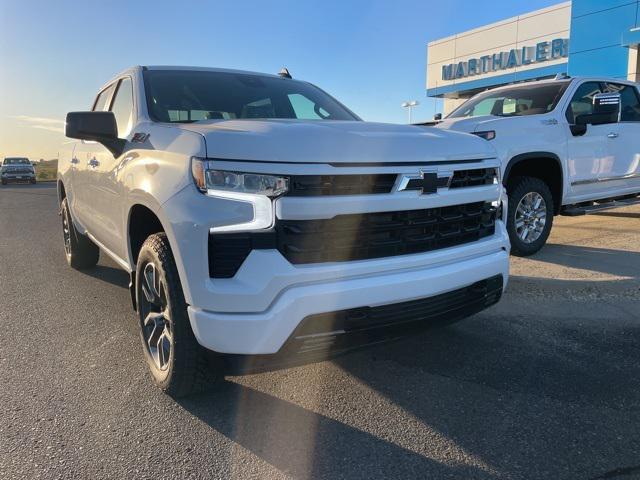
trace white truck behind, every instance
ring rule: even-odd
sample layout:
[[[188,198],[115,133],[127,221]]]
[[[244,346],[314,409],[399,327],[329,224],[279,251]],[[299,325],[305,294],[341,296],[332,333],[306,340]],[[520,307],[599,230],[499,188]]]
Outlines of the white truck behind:
[[[559,77],[553,80],[506,86],[481,93],[468,100],[435,126],[439,129],[472,133],[485,139],[495,146],[502,161],[502,180],[508,192],[509,206],[507,225],[513,252],[522,255],[534,254],[547,242],[555,214],[579,215],[640,202],[640,92],[636,83],[616,79]]]

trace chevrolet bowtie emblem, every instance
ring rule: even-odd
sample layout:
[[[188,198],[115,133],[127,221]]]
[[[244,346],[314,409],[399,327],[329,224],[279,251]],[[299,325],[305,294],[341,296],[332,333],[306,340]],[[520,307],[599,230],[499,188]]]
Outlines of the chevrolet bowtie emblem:
[[[439,182],[438,176],[436,172],[426,172],[422,171],[418,176],[403,176],[398,188],[398,191],[414,190],[421,190],[421,194],[432,194],[437,193]]]

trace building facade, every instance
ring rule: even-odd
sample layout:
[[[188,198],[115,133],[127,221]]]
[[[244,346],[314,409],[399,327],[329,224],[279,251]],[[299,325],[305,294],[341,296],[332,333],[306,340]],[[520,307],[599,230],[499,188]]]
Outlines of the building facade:
[[[444,99],[443,110],[445,114],[478,92],[502,85],[554,77],[558,74],[606,76],[640,81],[640,59],[638,53],[640,41],[640,0],[573,0],[430,42],[427,49],[427,96]]]

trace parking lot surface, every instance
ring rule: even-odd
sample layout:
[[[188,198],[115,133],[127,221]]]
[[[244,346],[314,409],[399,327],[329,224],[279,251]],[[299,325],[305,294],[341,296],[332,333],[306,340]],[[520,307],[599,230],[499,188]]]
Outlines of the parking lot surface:
[[[257,375],[231,377],[216,391],[177,402],[158,391],[148,377],[127,288],[128,277],[103,255],[98,268],[81,274],[65,264],[54,184],[0,186],[0,479],[48,478],[342,478],[569,479],[640,478],[640,208],[627,208],[586,217],[557,219],[548,247],[529,259],[513,258],[511,283],[501,304],[458,324],[402,341],[373,348],[324,362]]]

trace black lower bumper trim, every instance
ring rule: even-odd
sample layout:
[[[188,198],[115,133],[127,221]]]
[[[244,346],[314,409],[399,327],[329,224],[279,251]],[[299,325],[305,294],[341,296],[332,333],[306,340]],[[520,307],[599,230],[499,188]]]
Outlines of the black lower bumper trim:
[[[408,336],[432,328],[450,324],[477,313],[498,302],[502,296],[503,282],[503,275],[497,275],[457,290],[434,296],[411,301],[373,307],[364,307],[308,316],[304,319],[277,354],[253,356],[234,355],[228,356],[230,369],[237,372],[260,371],[280,366],[306,363],[323,359],[352,349]]]

